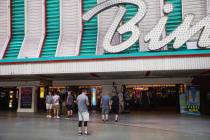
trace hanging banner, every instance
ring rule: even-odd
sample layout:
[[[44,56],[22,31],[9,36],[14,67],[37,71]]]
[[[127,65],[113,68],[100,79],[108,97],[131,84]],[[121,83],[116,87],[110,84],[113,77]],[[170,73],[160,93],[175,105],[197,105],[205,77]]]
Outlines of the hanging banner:
[[[188,112],[186,113],[196,115],[200,115],[200,91],[198,86],[188,86],[187,89],[187,110]]]

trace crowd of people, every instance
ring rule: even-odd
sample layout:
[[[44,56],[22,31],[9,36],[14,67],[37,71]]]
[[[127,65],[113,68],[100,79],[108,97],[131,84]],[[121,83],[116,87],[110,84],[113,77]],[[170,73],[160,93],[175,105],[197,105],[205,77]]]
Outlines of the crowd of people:
[[[74,96],[73,96],[71,91],[69,91],[67,92],[67,96],[65,99],[65,103],[67,111],[67,118],[69,118],[73,116],[73,104],[75,103],[77,104],[78,116],[78,126],[79,128],[78,135],[82,135],[82,124],[84,124],[84,134],[87,135],[88,135],[88,129],[87,125],[89,120],[89,112],[88,110],[90,103],[87,95],[88,91],[87,89],[82,89],[80,94],[77,96],[75,100],[74,101]],[[111,97],[108,95],[102,95],[101,98],[100,105],[102,117],[102,121],[104,121],[104,122],[109,120],[109,114],[111,110],[115,116],[115,122],[118,122],[118,118],[120,110],[120,99],[121,95],[116,92],[114,92],[112,97]],[[60,118],[60,114],[61,110],[60,110],[62,105],[61,98],[57,93],[52,94],[52,92],[48,92],[48,96],[47,94],[46,99],[47,118],[51,118],[53,117],[57,119]],[[60,103],[61,101],[61,105]]]
[[[46,97],[46,104],[47,116],[45,117],[50,118],[52,118],[52,116],[55,118],[60,118],[60,112],[62,104],[61,103],[61,98],[56,91],[53,95],[52,92],[48,92],[48,95]],[[66,105],[68,117],[72,116],[73,115],[72,106],[73,102],[73,98],[70,91],[69,90],[68,95],[66,101]]]

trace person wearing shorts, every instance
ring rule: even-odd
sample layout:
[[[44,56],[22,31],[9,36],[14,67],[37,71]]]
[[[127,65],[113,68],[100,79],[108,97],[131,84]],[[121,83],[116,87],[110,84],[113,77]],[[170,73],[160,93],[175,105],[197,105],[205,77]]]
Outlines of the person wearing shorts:
[[[101,103],[102,113],[102,120],[104,121],[108,121],[108,118],[110,106],[110,97],[107,95],[103,95],[101,99]]]
[[[68,95],[66,101],[67,112],[67,116],[68,118],[72,116],[73,115],[73,111],[72,107],[73,103],[73,96],[72,96],[70,91],[68,91]]]
[[[50,118],[52,117],[51,114],[53,103],[53,99],[52,94],[50,91],[46,97],[46,104],[47,116],[45,117]]]
[[[89,114],[88,110],[89,102],[88,98],[86,94],[87,94],[87,89],[82,89],[82,90],[81,94],[77,97],[78,111],[78,117],[79,121],[78,126],[79,128],[78,135],[82,135],[82,124],[84,121],[84,134],[87,135],[88,135],[88,128],[87,124],[89,120]]]
[[[54,118],[60,118],[59,115],[60,107],[59,100],[60,102],[60,97],[56,92],[55,95],[53,97],[53,104],[54,114]]]

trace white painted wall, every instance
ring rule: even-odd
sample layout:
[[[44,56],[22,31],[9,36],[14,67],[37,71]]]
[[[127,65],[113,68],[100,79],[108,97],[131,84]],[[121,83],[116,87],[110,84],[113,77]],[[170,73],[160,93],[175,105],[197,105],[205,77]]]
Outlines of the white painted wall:
[[[44,39],[45,35],[45,0],[25,0],[25,34],[24,41],[23,41],[21,49],[19,53],[19,58],[38,58],[40,54]]]
[[[168,70],[182,70],[205,69],[210,69],[210,57],[205,56],[207,57],[178,57],[158,58],[140,59],[142,58],[124,59],[102,60],[80,61],[54,62],[48,63],[44,62],[40,63],[23,63],[12,65],[13,64],[8,64],[0,65],[0,75],[12,75],[35,74],[50,74],[81,73],[104,72],[122,72],[131,71],[129,72],[136,71],[150,71],[163,70],[161,71]]]
[[[81,42],[82,32],[82,2],[79,0],[60,0],[60,24],[60,35],[58,44],[56,52],[56,56],[60,57],[65,56],[74,56],[79,55],[80,46]]]
[[[0,0],[0,59],[2,59],[9,42],[11,36],[10,33],[11,28],[10,25],[10,0]]]

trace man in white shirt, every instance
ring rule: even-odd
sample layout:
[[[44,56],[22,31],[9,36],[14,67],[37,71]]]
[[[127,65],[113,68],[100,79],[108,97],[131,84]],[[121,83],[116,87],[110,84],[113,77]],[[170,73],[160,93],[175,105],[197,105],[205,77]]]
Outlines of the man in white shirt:
[[[54,114],[54,118],[60,118],[59,115],[60,107],[59,100],[60,102],[60,97],[56,92],[53,97],[53,104]]]

